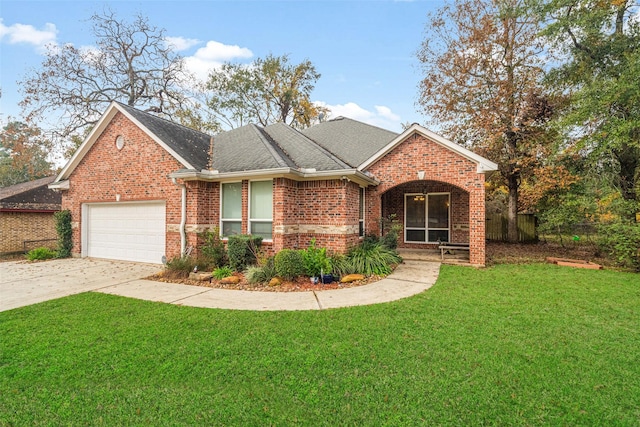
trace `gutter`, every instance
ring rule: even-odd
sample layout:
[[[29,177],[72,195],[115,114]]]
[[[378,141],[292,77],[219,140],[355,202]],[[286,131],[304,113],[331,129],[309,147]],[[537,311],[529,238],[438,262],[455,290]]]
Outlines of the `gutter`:
[[[304,180],[327,179],[349,179],[360,184],[377,186],[381,182],[364,172],[357,169],[344,169],[321,171],[317,171],[312,168],[308,168],[296,169],[287,167],[285,168],[277,168],[245,171],[223,172],[208,170],[197,171],[190,169],[185,169],[174,172],[169,175],[172,179],[194,180],[214,182],[232,180],[258,178],[266,178],[285,177],[300,181]]]
[[[181,188],[181,221],[179,227],[180,234],[181,238],[181,257],[184,257],[186,252],[186,233],[185,229],[186,223],[186,194],[187,192],[185,184],[178,184],[176,177],[172,177],[172,183],[176,185]]]

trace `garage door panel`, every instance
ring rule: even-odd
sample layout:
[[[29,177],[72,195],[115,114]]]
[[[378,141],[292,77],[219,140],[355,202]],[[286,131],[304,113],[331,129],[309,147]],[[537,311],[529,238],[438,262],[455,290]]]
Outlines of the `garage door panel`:
[[[87,255],[91,257],[157,263],[161,263],[162,257],[165,253],[165,237],[166,232],[165,217],[166,208],[164,202],[147,203],[92,204],[87,206],[86,228],[87,232]]]

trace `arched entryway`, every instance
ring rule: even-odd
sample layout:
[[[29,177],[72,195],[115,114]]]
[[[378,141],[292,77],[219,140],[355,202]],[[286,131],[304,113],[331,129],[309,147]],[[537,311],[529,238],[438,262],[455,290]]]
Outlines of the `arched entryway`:
[[[396,221],[402,226],[399,238],[399,248],[419,249],[435,248],[440,242],[469,243],[469,193],[461,188],[445,182],[426,180],[416,180],[390,188],[381,195],[381,209],[385,226],[388,227],[390,218]]]

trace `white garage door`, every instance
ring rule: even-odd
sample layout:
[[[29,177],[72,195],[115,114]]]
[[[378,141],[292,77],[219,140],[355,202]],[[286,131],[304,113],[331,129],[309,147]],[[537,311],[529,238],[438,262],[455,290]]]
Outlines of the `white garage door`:
[[[86,255],[91,257],[154,263],[161,263],[165,250],[165,202],[150,202],[148,203],[102,203],[85,205],[85,211],[83,228],[86,232],[85,240],[86,244]]]

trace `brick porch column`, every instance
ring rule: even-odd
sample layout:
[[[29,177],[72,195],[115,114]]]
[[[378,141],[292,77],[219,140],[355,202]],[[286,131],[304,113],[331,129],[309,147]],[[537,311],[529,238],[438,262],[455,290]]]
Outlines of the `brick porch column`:
[[[470,254],[470,264],[477,266],[484,266],[486,261],[485,246],[486,242],[485,235],[485,195],[484,182],[480,182],[469,194],[469,232]],[[478,176],[484,178],[483,174]]]

